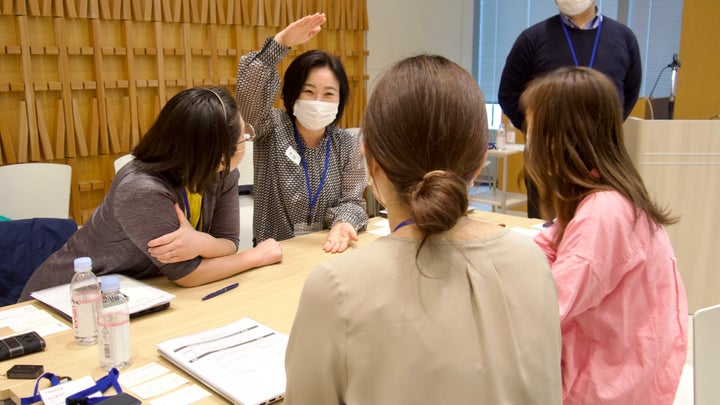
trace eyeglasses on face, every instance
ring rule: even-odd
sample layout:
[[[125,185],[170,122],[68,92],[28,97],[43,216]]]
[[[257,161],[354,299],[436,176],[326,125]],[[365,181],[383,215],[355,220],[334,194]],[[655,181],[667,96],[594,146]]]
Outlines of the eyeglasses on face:
[[[248,141],[252,141],[256,138],[256,134],[253,126],[250,124],[246,122],[244,125],[240,138],[237,143],[238,144]]]

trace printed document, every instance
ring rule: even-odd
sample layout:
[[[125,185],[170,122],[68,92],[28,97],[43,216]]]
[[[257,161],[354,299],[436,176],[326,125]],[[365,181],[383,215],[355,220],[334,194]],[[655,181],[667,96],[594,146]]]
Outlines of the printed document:
[[[282,398],[285,391],[285,383],[284,358],[289,336],[278,332],[249,318],[243,318],[238,321],[222,327],[191,335],[168,340],[157,344],[157,348],[163,356],[227,399],[236,404],[253,405],[268,403]]]

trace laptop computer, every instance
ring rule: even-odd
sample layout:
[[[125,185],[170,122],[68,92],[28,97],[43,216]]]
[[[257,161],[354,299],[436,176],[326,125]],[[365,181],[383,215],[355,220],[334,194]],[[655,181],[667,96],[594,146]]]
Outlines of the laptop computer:
[[[113,274],[120,279],[120,291],[127,296],[130,313],[131,318],[160,311],[169,308],[170,303],[175,297],[174,295],[149,285],[133,278],[119,274]],[[72,309],[71,305],[69,284],[65,284],[37,291],[31,293],[31,296],[41,302],[51,307],[68,320],[72,319],[71,313]],[[104,276],[99,277],[100,281]]]

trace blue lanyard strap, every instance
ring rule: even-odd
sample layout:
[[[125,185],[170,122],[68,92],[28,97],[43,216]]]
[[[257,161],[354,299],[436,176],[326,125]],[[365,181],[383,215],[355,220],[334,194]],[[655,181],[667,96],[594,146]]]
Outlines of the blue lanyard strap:
[[[312,213],[322,189],[323,189],[326,179],[329,165],[330,149],[330,137],[328,134],[326,141],[324,169],[316,191],[313,195],[311,187],[308,166],[304,154],[304,149],[296,125],[294,128],[294,134],[300,156],[301,156],[301,164],[304,170],[305,179],[308,195],[309,206],[307,218],[307,223],[308,225],[312,223]]]
[[[119,373],[118,369],[112,368],[107,375],[97,380],[95,385],[84,390],[76,393],[66,398],[66,404],[68,405],[83,404],[92,405],[108,398],[110,397],[87,397],[96,392],[104,392],[112,386],[118,394],[122,393],[122,389],[118,381]]]
[[[52,386],[58,385],[59,381],[58,377],[54,374],[49,372],[44,374],[37,378],[33,394],[33,396],[29,397],[21,398],[21,405],[29,405],[41,401],[42,399],[39,393],[39,384],[42,379],[48,379]]]
[[[572,41],[570,37],[568,29],[565,23],[564,23],[561,18],[560,22],[565,34],[573,59],[575,66],[580,66]],[[595,39],[591,57],[588,67],[591,68],[593,67],[600,36],[602,24],[602,18],[598,23],[597,31]]]
[[[396,226],[395,227],[392,232],[393,233],[399,229],[403,227],[414,223],[414,221],[412,218],[408,218],[400,223]]]
[[[66,398],[66,404],[72,405],[75,404],[85,404],[92,405],[96,403],[109,398],[110,397],[87,397],[96,392],[103,392],[112,386],[118,394],[123,392],[118,380],[119,372],[115,367],[109,371],[107,375],[97,380],[95,385],[84,390],[71,395]],[[33,396],[29,397],[21,398],[21,405],[29,405],[41,401],[42,397],[39,393],[39,384],[42,379],[48,379],[52,386],[57,386],[60,382],[57,376],[52,373],[45,373],[36,380]]]

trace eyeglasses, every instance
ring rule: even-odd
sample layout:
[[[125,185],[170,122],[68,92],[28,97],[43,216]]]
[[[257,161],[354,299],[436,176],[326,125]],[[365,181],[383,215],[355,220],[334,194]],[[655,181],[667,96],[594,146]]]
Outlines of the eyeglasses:
[[[248,141],[252,141],[256,138],[256,134],[254,128],[251,124],[245,122],[240,138],[237,143],[238,144]]]

